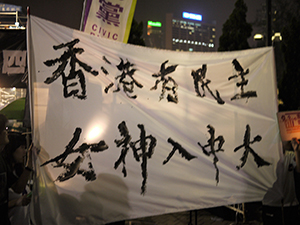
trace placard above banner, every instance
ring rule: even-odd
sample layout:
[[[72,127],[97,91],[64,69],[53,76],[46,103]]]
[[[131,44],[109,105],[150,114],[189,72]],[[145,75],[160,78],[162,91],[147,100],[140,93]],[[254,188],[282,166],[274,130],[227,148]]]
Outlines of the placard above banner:
[[[274,57],[272,48],[268,47],[244,51],[213,53],[179,52],[160,50],[130,45],[88,35],[33,16],[31,16],[28,34],[29,40],[30,74],[33,90],[33,143],[41,148],[38,163],[35,196],[42,216],[40,220],[49,224],[98,224],[168,213],[227,205],[245,202],[261,201],[268,188],[271,187],[276,177],[275,171],[280,149],[280,138],[276,114],[277,110]]]
[[[136,3],[137,0],[85,0],[85,9],[83,17],[83,21],[82,30],[87,33],[94,36],[99,37],[105,38],[121,42],[126,43],[129,37],[130,31],[135,9]]]

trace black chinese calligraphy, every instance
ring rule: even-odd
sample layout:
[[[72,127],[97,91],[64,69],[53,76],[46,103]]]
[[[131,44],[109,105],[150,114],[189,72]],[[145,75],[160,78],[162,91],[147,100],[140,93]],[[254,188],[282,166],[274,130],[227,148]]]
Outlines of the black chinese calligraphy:
[[[220,95],[217,89],[216,91],[216,95],[212,92],[208,85],[210,82],[211,84],[211,80],[207,79],[205,81],[207,69],[207,65],[203,63],[202,67],[195,71],[193,69],[191,75],[192,75],[194,82],[194,87],[198,97],[205,97],[205,88],[207,89],[212,96],[218,103],[219,104],[223,104],[225,103],[220,96]],[[203,94],[200,93],[199,87],[199,83],[201,83],[201,87],[203,92]]]
[[[133,99],[137,98],[137,95],[129,95],[133,93],[133,89],[135,85],[139,88],[141,88],[144,86],[138,82],[133,76],[136,70],[135,68],[130,68],[134,66],[134,64],[130,63],[127,59],[127,61],[125,64],[122,58],[120,58],[121,62],[117,66],[118,70],[122,72],[121,74],[114,78],[119,81],[118,82],[116,90],[112,91],[115,92],[119,92],[120,90],[120,85],[122,86],[123,90],[128,97]],[[110,83],[105,89],[105,93],[107,93],[109,89],[113,86],[113,83]]]
[[[140,129],[140,139],[136,141],[132,142],[131,141],[131,136],[124,120],[118,126],[119,131],[122,137],[120,140],[114,140],[118,147],[122,146],[122,148],[121,153],[118,159],[115,163],[114,168],[117,169],[120,164],[123,163],[123,167],[122,172],[124,177],[128,176],[127,175],[127,172],[125,166],[125,159],[128,152],[130,146],[132,148],[134,157],[137,162],[140,162],[140,159],[142,159],[141,165],[142,175],[143,179],[141,189],[141,194],[144,195],[146,191],[147,173],[147,160],[150,159],[154,152],[154,149],[156,145],[156,138],[151,135],[146,136],[146,132],[143,124],[138,124],[138,128]],[[148,149],[147,148],[148,144],[147,140],[149,140],[150,141]],[[136,146],[139,145],[139,147]]]
[[[63,153],[56,157],[47,161],[40,166],[43,166],[47,164],[52,162],[63,163],[64,161],[67,157],[70,154],[74,151],[73,149],[75,145],[76,145],[79,140],[82,130],[81,128],[76,128],[74,134],[73,132],[73,137],[66,147],[65,151]]]
[[[168,61],[167,59],[165,62],[161,64],[160,70],[159,73],[155,74],[152,74],[152,77],[160,78],[156,80],[155,85],[149,90],[156,90],[159,83],[162,82],[162,90],[161,94],[159,98],[159,101],[163,99],[166,91],[172,91],[172,95],[169,93],[167,97],[168,102],[171,102],[178,103],[178,97],[177,92],[178,86],[174,79],[172,77],[168,76],[167,75],[175,71],[178,65],[176,65],[168,66],[166,69],[166,63],[167,65]],[[167,85],[170,84],[172,85]]]
[[[122,163],[123,165],[122,172],[124,177],[128,176],[127,175],[127,173],[125,165],[125,159],[129,149],[129,144],[132,138],[129,133],[129,131],[124,120],[118,126],[119,131],[122,138],[118,140],[116,139],[114,142],[116,143],[117,147],[122,147],[121,154],[118,159],[115,163],[114,165],[114,169],[117,169],[120,164]]]
[[[241,165],[236,167],[238,170],[242,168],[245,164],[247,160],[249,154],[250,152],[253,156],[256,163],[258,167],[265,166],[269,166],[270,164],[270,163],[261,158],[250,146],[252,144],[256,142],[260,142],[262,139],[263,138],[259,135],[255,136],[253,140],[254,141],[250,141],[250,134],[251,130],[249,125],[247,123],[246,127],[246,131],[245,131],[243,144],[235,148],[234,151],[235,152],[244,147],[245,149],[243,155],[240,160],[242,161]]]
[[[102,57],[103,61],[104,61],[109,64],[111,64],[111,62],[104,56]]]
[[[107,70],[102,66],[101,67],[101,71],[106,75],[108,75],[109,74]]]
[[[98,153],[108,149],[108,147],[103,139],[98,143],[92,144],[88,144],[84,143],[77,148],[73,149],[79,140],[82,130],[81,128],[76,128],[74,134],[73,132],[73,137],[66,147],[65,151],[61,154],[47,161],[41,165],[41,167],[53,162],[56,165],[53,165],[54,168],[61,167],[65,168],[65,171],[58,176],[56,180],[62,182],[67,180],[73,177],[77,174],[81,175],[88,181],[92,181],[96,179],[96,175],[91,162],[88,163],[90,169],[86,170],[80,168],[86,156],[91,160],[91,156],[87,151]],[[73,162],[69,163],[64,162],[69,155],[74,153],[78,153],[80,154]]]
[[[216,154],[216,153],[220,151],[224,152],[223,148],[222,150],[223,143],[224,145],[225,139],[221,135],[216,138],[215,137],[215,130],[213,126],[209,125],[206,127],[209,129],[208,131],[210,135],[210,139],[207,142],[209,143],[203,146],[199,141],[198,144],[202,149],[203,153],[208,156],[209,156],[212,154],[214,158],[213,160],[213,164],[216,170],[216,174],[215,179],[218,185],[219,181],[219,170],[217,166],[217,163],[219,160]],[[217,142],[218,140],[218,147],[219,148],[215,149],[215,142]],[[208,151],[204,148],[209,147],[210,147],[210,151]]]
[[[109,73],[106,68],[105,68],[102,66],[100,67],[102,72],[106,75],[110,74]],[[111,65],[111,63],[104,55],[102,58],[105,63],[106,61],[106,63]]]
[[[141,130],[140,135],[140,139],[134,142],[131,142],[130,145],[133,151],[135,159],[139,162],[141,157],[142,161],[141,166],[142,172],[143,182],[142,180],[141,194],[145,194],[146,189],[147,175],[147,160],[150,159],[154,152],[154,149],[156,145],[156,138],[155,138],[151,135],[146,136],[146,133],[143,124],[138,124],[138,128]],[[151,140],[150,141],[148,149],[147,148],[148,145],[147,140]],[[138,144],[140,145],[137,149],[136,145]]]
[[[229,77],[228,80],[230,80],[234,78],[241,77],[242,80],[241,81],[236,83],[236,86],[241,88],[241,93],[239,93],[235,95],[230,99],[233,100],[237,100],[235,99],[245,98],[249,99],[251,97],[257,97],[257,95],[256,91],[249,91],[245,92],[244,89],[244,85],[245,87],[248,83],[248,80],[244,77],[249,73],[249,69],[248,68],[245,72],[244,70],[240,64],[235,58],[232,62],[233,65],[235,69],[235,70],[239,73]]]
[[[172,138],[168,138],[168,143],[170,143],[173,147],[172,151],[169,154],[167,158],[163,161],[163,165],[164,165],[169,162],[169,161],[175,153],[178,149],[178,151],[181,155],[184,158],[189,161],[195,158],[197,158],[197,157],[191,154],[178,143],[173,140]]]
[[[115,83],[110,83],[106,88],[105,86],[104,92],[107,94],[109,90],[114,84]]]
[[[54,50],[58,50],[64,48],[68,49],[58,58],[45,61],[44,64],[49,67],[53,66],[57,63],[61,63],[60,64],[57,69],[53,72],[51,77],[46,78],[45,82],[43,83],[50,84],[61,76],[62,78],[63,90],[63,94],[65,98],[72,96],[76,97],[79,99],[86,99],[86,86],[84,72],[80,69],[76,71],[76,63],[86,71],[96,76],[98,75],[98,71],[92,70],[92,67],[80,61],[76,56],[76,54],[82,54],[85,50],[81,48],[75,48],[74,46],[81,40],[77,39],[72,41],[64,44],[64,43],[53,47]],[[74,87],[78,85],[78,82],[74,81],[78,77],[81,89],[81,93],[79,93],[79,89],[74,89],[68,92],[68,88]],[[70,70],[68,75],[65,74],[65,70],[70,59]],[[73,81],[72,83],[68,84],[69,81]]]

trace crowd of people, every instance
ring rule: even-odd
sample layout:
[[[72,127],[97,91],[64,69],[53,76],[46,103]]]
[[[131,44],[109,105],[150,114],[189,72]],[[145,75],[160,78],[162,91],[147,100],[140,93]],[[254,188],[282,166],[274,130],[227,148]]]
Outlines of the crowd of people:
[[[26,206],[31,202],[31,196],[30,189],[27,185],[33,170],[32,163],[32,145],[26,150],[26,140],[25,136],[17,132],[8,132],[7,127],[8,121],[5,115],[0,114],[0,225],[8,225],[21,224],[23,225],[30,224],[28,214],[26,211]]]
[[[8,132],[7,127],[8,121],[5,115],[0,114],[0,225],[7,225],[21,224],[23,225],[30,224],[30,219],[27,212],[28,205],[31,201],[31,191],[28,182],[33,171],[32,156],[32,144],[26,150],[27,142],[25,136],[17,132]],[[283,143],[283,155],[278,162],[276,170],[277,175],[277,179],[273,185],[266,193],[262,201],[262,219],[264,225],[295,225],[300,223],[299,209],[300,195],[300,141],[295,138],[290,141]]]

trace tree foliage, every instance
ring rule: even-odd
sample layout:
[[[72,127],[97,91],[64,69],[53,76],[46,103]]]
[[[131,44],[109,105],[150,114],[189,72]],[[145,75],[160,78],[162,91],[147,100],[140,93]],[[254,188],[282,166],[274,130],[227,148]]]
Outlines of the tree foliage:
[[[272,28],[275,32],[279,32],[281,31],[283,27],[288,26],[290,21],[291,21],[292,17],[296,17],[299,16],[300,4],[299,0],[272,0],[272,13],[273,11],[272,20]]]
[[[279,108],[280,111],[285,110],[295,110],[300,109],[300,78],[299,80],[300,72],[299,62],[300,56],[300,38],[299,34],[300,24],[299,14],[300,10],[300,4],[299,0],[272,0],[272,27],[273,33],[280,32],[282,37],[282,41],[278,42],[279,41],[272,42],[275,50],[275,59],[280,59],[280,61],[276,60],[276,66],[277,78],[279,93],[279,98],[282,103]]]
[[[275,54],[276,66],[277,80],[279,92],[279,98],[282,102],[279,106],[279,111],[288,110],[295,110],[300,109],[300,78],[299,80],[300,72],[300,67],[298,66],[300,57],[300,38],[299,34],[300,24],[299,14],[300,10],[300,0],[272,0],[272,34],[281,32],[282,41],[277,40],[273,41],[274,52]],[[256,20],[255,25],[264,36],[266,35],[266,5],[262,3],[262,8],[258,13]]]
[[[281,36],[282,34],[282,51],[284,55],[285,65],[285,69],[283,77],[279,84],[279,97],[283,102],[283,106],[282,110],[300,110],[300,68],[299,64],[300,54],[300,37],[299,33],[300,27],[300,20],[298,17],[294,16],[290,21],[289,25],[285,26],[282,31]]]
[[[143,46],[145,46],[145,42],[143,38],[142,39],[143,31],[143,24],[142,20],[139,24],[135,19],[133,19],[129,36],[128,43],[131,44]]]
[[[251,35],[252,29],[252,25],[248,23],[247,23],[246,19],[247,7],[244,1],[245,0],[237,0],[235,4],[235,7],[228,20],[223,24],[222,33],[222,34],[219,39],[219,46],[218,51],[229,51],[238,50],[249,49],[249,45],[247,40]]]

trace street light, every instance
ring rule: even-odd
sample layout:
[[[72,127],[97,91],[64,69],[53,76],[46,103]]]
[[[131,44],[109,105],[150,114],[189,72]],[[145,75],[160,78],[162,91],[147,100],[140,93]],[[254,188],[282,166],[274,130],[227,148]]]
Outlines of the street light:
[[[254,37],[254,39],[258,41],[259,40],[261,40],[265,37],[261,34],[255,34]]]
[[[282,37],[280,32],[276,32],[272,37],[272,42],[277,41],[282,41]]]
[[[256,47],[264,47],[266,45],[265,40],[265,39],[264,35],[260,34],[256,34],[255,33],[254,38],[256,45]]]

